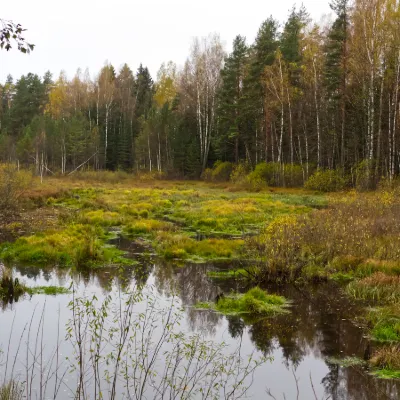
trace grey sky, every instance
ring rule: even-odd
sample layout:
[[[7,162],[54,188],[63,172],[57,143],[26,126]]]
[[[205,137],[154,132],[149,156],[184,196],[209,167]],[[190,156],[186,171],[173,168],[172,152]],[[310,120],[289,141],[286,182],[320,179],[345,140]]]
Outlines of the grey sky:
[[[67,1],[53,0],[21,0],[3,2],[0,13],[2,19],[11,19],[22,24],[27,29],[26,36],[37,47],[30,56],[19,54],[16,50],[0,52],[0,81],[3,82],[9,73],[15,78],[32,71],[42,76],[45,71],[50,70],[56,78],[61,70],[65,70],[69,78],[74,75],[78,67],[84,69],[88,67],[92,76],[98,72],[107,59],[118,69],[125,61],[135,71],[140,62],[148,66],[154,78],[161,63],[171,60],[181,66],[188,55],[193,36],[207,36],[211,32],[218,32],[229,51],[234,37],[238,34],[246,36],[249,43],[253,41],[261,22],[271,15],[281,22],[285,20],[295,0],[115,0],[71,0]],[[324,14],[330,14],[328,0],[302,0],[314,20],[319,21]]]

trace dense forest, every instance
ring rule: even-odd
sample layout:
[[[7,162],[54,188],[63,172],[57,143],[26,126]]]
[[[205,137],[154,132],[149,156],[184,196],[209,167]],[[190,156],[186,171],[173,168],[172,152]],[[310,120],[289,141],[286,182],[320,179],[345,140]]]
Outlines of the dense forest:
[[[78,168],[161,172],[167,176],[196,178],[218,160],[244,164],[251,169],[258,164],[267,162],[285,169],[299,168],[305,180],[315,169],[336,169],[350,175],[359,168],[367,169],[369,176],[393,178],[400,172],[399,88],[400,82],[400,3],[396,0],[331,0],[332,22],[321,27],[311,20],[306,9],[293,7],[286,22],[281,24],[272,17],[263,21],[253,44],[248,44],[245,37],[239,35],[234,39],[232,52],[227,55],[217,34],[194,40],[186,63],[180,69],[172,62],[162,65],[155,80],[142,64],[135,72],[126,64],[118,70],[107,62],[93,80],[89,72],[79,70],[70,81],[62,71],[57,79],[48,72],[42,77],[30,73],[15,80],[10,74],[0,88],[0,161],[35,167],[38,174],[69,173]]]

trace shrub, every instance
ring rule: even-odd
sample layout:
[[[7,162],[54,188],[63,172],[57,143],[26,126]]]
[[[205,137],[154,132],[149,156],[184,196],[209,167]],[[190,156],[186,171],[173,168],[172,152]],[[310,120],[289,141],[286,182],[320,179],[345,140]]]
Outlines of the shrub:
[[[348,182],[340,170],[319,170],[312,175],[307,181],[304,185],[306,189],[319,191],[322,192],[334,192],[344,190],[348,186]]]
[[[297,164],[286,164],[285,166],[284,164],[283,174],[284,186],[289,187],[300,187],[304,185],[304,171],[302,166]]]
[[[212,171],[212,181],[217,182],[225,182],[229,181],[231,175],[233,170],[233,164],[229,162],[217,162],[214,166],[213,170]]]
[[[32,181],[32,174],[26,171],[20,171],[14,166],[9,164],[0,165],[0,213],[3,212],[4,213],[17,207],[20,199],[23,194],[28,188]]]
[[[302,166],[297,164],[283,164],[270,162],[268,163],[262,162],[264,163],[257,164],[253,172],[248,175],[248,182],[254,186],[259,185],[278,187],[301,187],[304,183],[304,171]]]
[[[234,166],[231,174],[230,179],[232,182],[237,184],[241,184],[246,182],[247,175],[250,173],[251,169],[250,165],[247,163],[240,163]]]
[[[253,248],[255,254],[264,253],[265,267],[261,268],[259,279],[280,278],[288,280],[304,277],[303,273],[312,274],[317,272],[316,278],[339,273],[345,274],[350,278],[365,278],[379,271],[390,276],[397,276],[400,271],[400,199],[395,195],[382,202],[382,194],[368,195],[369,196],[356,194],[339,199],[333,200],[329,208],[304,215],[281,216],[275,219],[262,233],[259,237],[250,239],[250,252]],[[399,296],[399,288],[393,284],[391,296]],[[385,291],[384,286],[379,293]],[[252,254],[249,258],[256,257]],[[313,268],[316,264],[319,268]]]
[[[212,181],[212,174],[213,170],[210,168],[206,168],[203,172],[201,176],[201,179],[208,182]]]
[[[280,169],[281,168],[280,164],[274,163],[261,163],[257,164],[253,172],[250,173],[248,178],[250,183],[262,183],[265,185],[277,186],[277,182],[279,181],[279,177]]]

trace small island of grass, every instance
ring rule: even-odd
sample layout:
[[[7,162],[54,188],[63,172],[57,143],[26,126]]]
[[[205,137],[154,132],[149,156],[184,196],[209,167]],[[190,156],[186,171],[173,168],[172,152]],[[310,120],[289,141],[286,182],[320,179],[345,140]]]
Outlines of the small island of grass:
[[[274,315],[287,312],[288,301],[284,297],[276,295],[269,294],[258,287],[256,287],[243,294],[235,294],[221,297],[214,303],[199,303],[194,306],[198,309],[210,309],[215,310],[225,315],[238,315],[249,314],[253,316],[265,316]]]

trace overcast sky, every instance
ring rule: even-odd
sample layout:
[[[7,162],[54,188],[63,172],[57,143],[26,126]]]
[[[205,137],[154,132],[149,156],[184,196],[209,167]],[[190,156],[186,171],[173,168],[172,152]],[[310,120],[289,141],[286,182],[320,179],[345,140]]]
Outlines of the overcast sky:
[[[118,69],[125,62],[134,70],[142,63],[148,66],[154,78],[161,63],[171,60],[182,66],[188,54],[193,37],[207,36],[211,32],[218,32],[228,51],[236,34],[247,36],[248,44],[252,42],[262,21],[272,15],[281,22],[285,20],[295,0],[87,0],[20,0],[16,1],[2,1],[0,17],[21,23],[27,29],[26,38],[37,46],[31,55],[19,54],[14,48],[11,52],[0,51],[0,81],[4,82],[7,75],[11,73],[15,79],[31,71],[42,76],[49,69],[56,78],[61,70],[66,71],[68,77],[72,77],[79,66],[83,71],[87,66],[92,76],[98,72],[107,59]],[[304,0],[303,3],[314,20],[319,21],[323,15],[331,14],[327,0]]]

